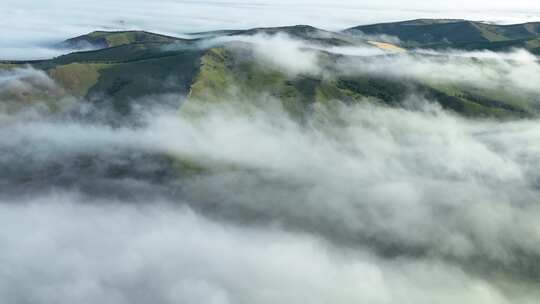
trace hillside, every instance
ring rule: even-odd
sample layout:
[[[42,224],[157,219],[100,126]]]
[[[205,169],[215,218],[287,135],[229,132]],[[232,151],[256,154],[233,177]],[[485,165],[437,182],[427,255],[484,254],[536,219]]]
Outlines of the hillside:
[[[463,84],[445,84],[421,78],[394,78],[360,71],[355,75],[340,72],[338,67],[352,61],[360,67],[373,65],[382,60],[399,62],[408,56],[405,49],[388,43],[367,40],[357,35],[358,31],[369,35],[382,34],[400,37],[403,48],[443,45],[468,49],[482,48],[502,50],[513,45],[537,51],[540,46],[537,24],[502,26],[459,20],[416,20],[403,22],[355,27],[344,32],[331,32],[308,26],[297,26],[231,31],[221,31],[195,34],[193,39],[182,39],[145,32],[95,32],[67,40],[63,43],[75,46],[90,45],[98,49],[67,54],[53,59],[29,62],[4,62],[0,68],[11,69],[29,65],[45,72],[57,82],[67,94],[101,105],[109,105],[121,115],[129,114],[133,105],[157,102],[144,99],[148,96],[175,94],[177,106],[187,98],[186,109],[193,103],[209,103],[235,100],[250,104],[258,100],[270,97],[278,100],[291,115],[301,119],[313,110],[336,100],[347,103],[370,102],[399,107],[411,95],[420,95],[436,101],[445,108],[466,116],[479,117],[525,117],[537,114],[535,97],[503,91],[499,88],[480,88]],[[264,40],[279,33],[299,47],[294,52],[314,58],[319,72],[300,71],[293,74],[272,63],[271,49],[267,59],[261,60],[258,42],[249,38],[264,34]],[[362,56],[333,53],[336,47],[365,49],[380,55]],[[425,57],[433,61],[450,60],[444,56]],[[417,60],[415,54],[410,60]]]
[[[419,19],[409,21],[377,24],[353,27],[344,31],[353,35],[361,34],[374,35],[387,35],[394,36],[400,39],[403,45],[409,47],[451,47],[473,49],[492,49],[497,50],[503,47],[524,47],[536,51],[538,47],[534,41],[540,37],[540,23],[531,23],[508,25],[500,25],[464,20]]]

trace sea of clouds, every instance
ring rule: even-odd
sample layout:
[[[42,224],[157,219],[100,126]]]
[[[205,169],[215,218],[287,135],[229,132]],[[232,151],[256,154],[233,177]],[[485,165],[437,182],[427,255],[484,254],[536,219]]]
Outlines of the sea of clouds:
[[[359,25],[422,18],[450,18],[479,20],[501,23],[516,23],[540,20],[540,4],[533,0],[523,0],[511,2],[502,0],[450,1],[407,0],[403,1],[387,0],[370,3],[346,0],[286,1],[279,0],[235,1],[222,0],[202,1],[168,0],[153,1],[137,0],[96,1],[74,0],[51,0],[38,2],[31,0],[4,0],[0,5],[0,26],[4,29],[0,34],[2,45],[0,52],[0,59],[40,59],[53,57],[70,51],[53,48],[56,44],[66,39],[98,30],[145,30],[178,36],[201,31],[290,25],[297,24],[307,24],[331,30],[340,30]]]

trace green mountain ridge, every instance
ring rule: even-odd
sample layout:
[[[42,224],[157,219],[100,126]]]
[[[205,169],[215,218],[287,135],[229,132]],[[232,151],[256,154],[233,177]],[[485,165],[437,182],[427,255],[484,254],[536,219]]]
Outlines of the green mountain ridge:
[[[540,22],[535,22],[520,24],[504,25],[500,25],[482,22],[453,19],[419,19],[408,21],[359,26],[347,29],[344,32],[352,34],[381,35],[385,35],[394,36],[400,39],[403,46],[412,47],[431,47],[436,48],[447,47],[451,47],[471,49],[493,49],[498,50],[503,45],[507,47],[523,47],[537,52],[536,47],[528,47],[525,42],[530,40],[533,41],[540,37]],[[491,43],[497,44],[493,47]]]
[[[360,75],[356,76],[300,73],[294,76],[281,69],[261,62],[250,46],[250,42],[234,43],[234,37],[262,34],[271,36],[280,33],[304,42],[308,45],[337,47],[342,46],[365,46],[370,45],[357,32],[372,35],[394,35],[401,39],[404,47],[413,47],[442,45],[465,49],[487,49],[502,50],[517,46],[532,50],[539,50],[538,24],[534,23],[519,25],[501,26],[461,20],[421,20],[362,26],[340,32],[331,32],[304,25],[231,31],[199,33],[192,39],[183,39],[140,31],[110,32],[99,31],[66,40],[65,44],[74,46],[91,45],[99,49],[71,53],[48,60],[0,62],[0,70],[28,66],[44,71],[58,83],[69,94],[99,105],[106,103],[122,115],[130,113],[132,102],[148,96],[171,94],[179,95],[178,106],[186,98],[185,109],[194,103],[209,103],[227,100],[243,100],[244,104],[267,98],[278,100],[291,115],[300,119],[314,108],[325,107],[334,101],[349,103],[372,102],[398,107],[408,95],[421,94],[440,103],[443,107],[466,116],[479,117],[527,117],[535,115],[537,111],[529,99],[495,90],[481,90],[465,87],[448,86],[412,79],[396,79],[372,75]],[[314,48],[322,69],[331,72],[339,61],[353,56],[334,54]],[[228,37],[227,42],[200,44],[216,37]],[[400,56],[398,53],[384,56]],[[367,56],[365,63],[370,64]],[[149,98],[146,103],[153,103]]]
[[[184,39],[143,31],[93,31],[95,32],[68,39],[60,45],[67,48],[79,49],[90,48],[106,48],[119,46],[134,43],[171,43],[181,41],[185,41]]]

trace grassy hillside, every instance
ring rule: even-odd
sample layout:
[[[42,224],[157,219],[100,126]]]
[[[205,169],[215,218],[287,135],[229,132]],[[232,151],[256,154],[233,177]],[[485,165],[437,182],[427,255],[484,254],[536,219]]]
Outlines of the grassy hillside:
[[[106,64],[102,64],[69,63],[71,64],[61,65],[51,69],[48,71],[50,76],[61,84],[66,89],[68,93],[77,96],[86,96],[89,89],[95,85],[98,81],[100,76],[100,71],[108,67]]]
[[[110,106],[122,115],[130,113],[133,103],[156,102],[157,98],[143,98],[149,96],[175,94],[179,106],[182,98],[187,96],[188,102],[183,106],[186,112],[202,104],[210,106],[218,102],[234,102],[238,104],[264,106],[276,102],[294,117],[302,120],[314,110],[336,101],[348,103],[375,102],[398,107],[410,94],[420,94],[437,101],[444,107],[467,116],[519,117],[531,115],[537,110],[528,107],[532,102],[505,92],[495,92],[472,88],[443,86],[411,79],[391,79],[371,75],[345,76],[335,73],[336,62],[345,56],[322,52],[318,53],[319,63],[325,71],[324,75],[303,74],[293,75],[260,60],[249,43],[224,43],[203,48],[197,47],[202,38],[186,40],[144,32],[96,32],[76,38],[72,41],[107,42],[102,49],[72,53],[48,60],[20,62],[0,62],[0,70],[29,65],[45,72],[56,81],[65,94],[81,98],[101,106]],[[526,47],[532,50],[540,50],[540,38],[528,38],[537,32],[538,28],[535,24],[515,25],[503,27],[459,20],[417,20],[397,23],[357,27],[370,34],[382,33],[391,35],[396,34],[409,45],[450,45],[468,49],[484,48],[503,49],[512,46]],[[290,36],[319,45],[368,45],[349,34],[352,30],[342,33],[334,33],[307,26],[292,26],[288,27],[216,32],[201,35],[244,35],[285,33]],[[523,38],[512,40],[503,40],[510,36]]]
[[[99,78],[95,85],[90,88],[87,95],[91,99],[97,102],[108,102],[112,103],[115,109],[122,113],[128,113],[130,109],[130,104],[132,100],[144,97],[156,95],[170,94],[187,95],[191,84],[199,67],[199,59],[201,55],[200,51],[183,51],[171,56],[151,58],[147,59],[122,63],[110,64],[108,68],[101,71]],[[144,101],[147,102],[152,101],[152,98]]]
[[[142,31],[120,31],[116,32],[100,31],[97,31],[66,40],[63,44],[64,47],[71,48],[101,48],[114,47],[134,43],[171,43],[179,41],[183,41],[183,39]]]
[[[187,96],[189,89],[200,66],[200,58],[203,54],[203,50],[182,50],[167,52],[162,52],[150,45],[138,44],[132,44],[89,52],[75,53],[49,60],[36,62],[30,65],[36,69],[45,71],[63,90],[64,94],[81,98],[100,106],[107,105],[122,115],[130,113],[133,103],[160,102],[157,98],[140,99],[144,97],[172,94],[178,95],[177,102],[179,106],[182,96]],[[6,69],[16,67],[28,67],[28,63],[14,64],[4,65]]]
[[[226,30],[205,32],[193,33],[195,37],[207,38],[228,36],[232,37],[237,36],[250,36],[263,34],[266,35],[285,34],[295,39],[303,40],[304,41],[325,46],[344,46],[348,45],[359,44],[360,42],[352,36],[346,33],[328,31],[320,29],[307,25],[296,25],[292,26],[273,27],[263,28],[257,28],[245,30]]]
[[[525,49],[534,54],[540,55],[540,37],[528,39],[530,38],[512,40],[508,40],[492,42],[479,42],[457,43],[450,46],[455,49],[474,50],[481,50],[502,51],[506,51],[515,48],[520,48]],[[448,44],[434,44],[429,47],[435,48],[448,47]]]
[[[420,94],[432,100],[436,100],[444,107],[466,116],[477,117],[525,117],[531,115],[532,109],[526,108],[530,101],[523,100],[510,94],[470,88],[442,86],[420,81],[391,79],[373,76],[348,76],[328,77],[309,75],[290,76],[280,70],[267,67],[257,62],[247,49],[240,51],[232,46],[210,49],[202,58],[202,66],[191,88],[190,101],[184,106],[186,111],[191,111],[193,104],[225,102],[247,103],[251,106],[255,104],[268,102],[269,97],[281,102],[281,106],[294,117],[302,119],[314,109],[333,101],[338,101],[347,103],[374,102],[398,107],[411,94]],[[332,59],[328,57],[328,64],[331,65]]]
[[[520,44],[520,42],[532,40],[540,37],[540,23],[531,23],[511,25],[499,25],[463,20],[457,20],[422,19],[409,21],[359,26],[348,29],[345,32],[353,35],[361,33],[371,35],[388,35],[398,37],[404,46],[415,47],[465,47],[471,49],[479,49],[483,48],[494,49],[517,46],[533,49],[537,48],[524,43]]]
[[[203,56],[201,69],[191,88],[190,100],[185,106],[188,112],[192,103],[203,103],[228,102],[253,105],[265,106],[264,102],[269,98],[273,98],[281,103],[281,106],[296,118],[302,118],[306,112],[308,103],[314,101],[316,85],[320,80],[310,78],[306,76],[300,76],[293,78],[288,77],[286,73],[277,69],[270,68],[259,63],[251,55],[247,49],[240,50],[236,48],[221,47],[211,49]]]

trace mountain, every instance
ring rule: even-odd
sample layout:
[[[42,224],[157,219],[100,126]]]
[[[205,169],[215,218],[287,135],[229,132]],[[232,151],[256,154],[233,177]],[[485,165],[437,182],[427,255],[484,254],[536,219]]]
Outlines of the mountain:
[[[538,38],[540,38],[540,22],[509,25],[500,25],[466,20],[426,19],[418,19],[409,21],[368,25],[354,27],[343,31],[355,35],[361,34],[372,35],[385,35],[394,36],[400,39],[403,45],[409,47],[430,47],[434,48],[449,47],[472,49],[489,49],[498,50],[511,47],[524,47],[536,53],[540,51],[538,43]]]
[[[222,37],[226,36],[230,37],[239,36],[270,35],[281,34],[285,34],[291,37],[305,41],[325,45],[341,46],[346,45],[350,45],[358,41],[350,35],[346,33],[328,31],[320,29],[307,25],[295,25],[293,26],[272,27],[264,28],[258,28],[243,30],[224,30],[205,32],[193,33],[194,36],[203,38]]]
[[[173,43],[179,41],[183,41],[183,39],[142,31],[117,31],[113,32],[105,31],[94,31],[94,32],[69,39],[60,44],[62,47],[74,49],[97,48],[103,48],[114,47],[134,43]]]
[[[480,89],[463,85],[458,86],[438,83],[423,79],[386,77],[382,75],[336,73],[349,61],[354,61],[361,66],[369,66],[382,59],[397,60],[405,55],[381,50],[375,45],[394,46],[372,41],[374,36],[382,34],[396,36],[401,40],[403,47],[444,46],[471,48],[504,49],[510,46],[519,46],[534,50],[539,48],[538,24],[533,23],[518,25],[502,26],[462,20],[416,20],[356,27],[342,32],[331,32],[304,25],[284,27],[198,33],[191,39],[183,39],[140,31],[112,32],[95,32],[66,40],[62,45],[73,47],[91,47],[95,50],[74,52],[48,60],[0,62],[0,69],[6,70],[28,65],[47,74],[64,89],[65,93],[101,106],[110,106],[120,115],[129,115],[134,104],[152,104],[161,100],[147,96],[178,95],[177,106],[185,99],[184,108],[189,109],[191,104],[212,103],[233,100],[251,103],[263,96],[278,100],[291,115],[300,119],[315,109],[337,100],[347,103],[370,102],[399,107],[410,95],[419,94],[440,103],[443,107],[466,116],[521,117],[536,115],[537,109],[530,97],[505,92],[500,88]],[[313,57],[324,72],[302,72],[292,73],[272,63],[272,45],[265,45],[262,51],[270,54],[267,59],[261,60],[259,52],[253,41],[238,38],[262,35],[266,39],[280,33],[289,40],[300,41],[300,57]],[[346,48],[359,47],[375,54],[368,56],[332,52],[333,48]],[[357,33],[371,35],[367,39]],[[445,60],[443,55],[434,60]]]
[[[279,33],[286,34],[294,38],[314,43],[318,43],[324,45],[339,46],[350,45],[355,42],[351,36],[343,33],[327,31],[306,25],[294,25],[296,26],[291,26],[267,28],[259,28],[234,32],[230,34],[231,36],[250,35],[264,34],[269,35],[274,35]]]

